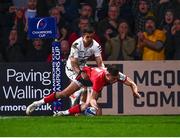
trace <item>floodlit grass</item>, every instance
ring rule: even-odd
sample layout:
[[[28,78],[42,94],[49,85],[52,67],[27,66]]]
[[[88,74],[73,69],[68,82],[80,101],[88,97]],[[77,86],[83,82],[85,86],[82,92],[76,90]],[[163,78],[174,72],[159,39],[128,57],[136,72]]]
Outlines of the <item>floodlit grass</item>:
[[[21,137],[27,137],[25,136],[34,137],[53,137],[51,136],[61,137],[65,136],[69,137],[73,136],[74,137],[82,136],[87,137],[101,136],[102,137],[114,137],[114,136],[118,137],[122,136],[124,137],[129,136],[127,137],[135,136],[139,137],[143,136],[148,137],[159,137],[157,136],[169,137],[174,136],[172,137],[180,136],[180,116],[101,116],[91,117],[81,116],[75,117],[71,116],[59,117],[49,117],[45,116],[37,117],[31,116],[33,117],[0,117],[0,137],[5,136],[14,137],[12,136]]]

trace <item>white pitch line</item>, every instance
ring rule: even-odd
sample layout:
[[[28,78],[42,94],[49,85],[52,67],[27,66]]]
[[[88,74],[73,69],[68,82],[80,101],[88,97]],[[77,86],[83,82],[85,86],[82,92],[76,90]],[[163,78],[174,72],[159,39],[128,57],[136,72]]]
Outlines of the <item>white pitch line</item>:
[[[26,118],[26,116],[0,116],[0,119],[7,119],[16,118],[14,119],[19,118]]]

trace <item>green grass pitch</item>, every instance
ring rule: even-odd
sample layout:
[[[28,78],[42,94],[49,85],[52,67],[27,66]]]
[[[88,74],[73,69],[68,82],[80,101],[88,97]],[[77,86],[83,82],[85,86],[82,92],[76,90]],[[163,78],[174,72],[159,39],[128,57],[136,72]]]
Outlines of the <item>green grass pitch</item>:
[[[86,137],[92,137],[96,136],[101,137],[118,137],[122,136],[125,137],[129,137],[134,136],[139,137],[143,136],[144,137],[157,137],[161,136],[166,137],[175,137],[180,136],[180,116],[98,116],[94,117],[80,116],[76,117],[72,116],[56,117],[47,116],[43,116],[37,117],[32,116],[28,117],[0,117],[0,136],[7,137],[5,136],[12,137],[43,137],[65,137],[63,136],[72,137],[70,136],[77,137],[81,136]]]

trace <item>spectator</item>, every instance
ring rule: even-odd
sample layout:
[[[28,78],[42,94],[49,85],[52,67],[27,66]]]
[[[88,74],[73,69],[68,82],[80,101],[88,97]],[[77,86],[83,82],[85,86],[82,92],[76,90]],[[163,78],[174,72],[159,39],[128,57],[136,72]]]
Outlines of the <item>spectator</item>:
[[[61,15],[61,14],[58,7],[54,7],[52,8],[51,8],[49,12],[50,16],[55,18],[57,27],[57,38],[59,41],[66,40],[67,40],[68,36],[68,29],[66,28],[70,28],[68,26],[68,24]],[[52,48],[51,47],[51,43],[55,40],[53,39],[50,39],[46,40],[47,45],[48,53],[51,53]]]
[[[52,1],[48,0],[38,0],[37,3],[37,7],[36,5],[37,9],[37,13],[38,17],[45,17],[49,16],[49,11],[51,8],[56,6],[56,0],[50,0]]]
[[[164,44],[166,37],[164,32],[160,30],[157,29],[155,23],[155,19],[153,17],[149,17],[146,19],[145,26],[145,32],[139,32],[138,35],[138,47],[142,55],[142,59],[145,60],[163,60],[165,59],[164,50]]]
[[[62,16],[68,23],[72,23],[73,21],[79,17],[79,13],[78,10],[80,5],[78,1],[74,0],[57,0],[56,8],[57,7],[58,7],[60,11]]]
[[[168,32],[171,31],[171,28],[173,24],[174,18],[174,13],[172,9],[168,9],[165,13],[164,15],[164,19],[162,24],[161,25],[161,30],[162,28],[164,32]]]
[[[162,24],[164,20],[164,13],[169,9],[173,9],[173,7],[172,0],[159,0],[158,4],[157,2],[157,7],[155,11],[155,15],[157,18],[157,24],[158,26]]]
[[[26,55],[26,61],[31,62],[43,62],[43,61],[45,62],[47,58],[48,54],[45,46],[42,40],[43,39],[34,39],[32,44],[30,44]]]
[[[179,29],[180,25],[180,19],[178,18],[176,18],[173,23],[173,25],[171,29],[171,33],[174,35],[178,32],[180,28]]]
[[[137,32],[141,32],[145,31],[145,25],[144,27],[146,19],[148,16],[152,16],[153,15],[151,11],[150,12],[149,3],[148,4],[147,0],[139,0],[138,7],[138,11],[134,13],[135,15],[134,14],[135,28],[135,34],[139,33]]]
[[[161,27],[165,33],[166,35],[166,39],[164,43],[165,51],[165,59],[169,60],[173,59],[173,49],[172,42],[173,36],[171,32],[171,29],[173,24],[174,18],[174,14],[173,10],[169,9],[165,12],[164,16],[164,20],[162,25],[161,26]]]
[[[26,20],[24,14],[24,10],[22,9],[17,9],[16,14],[14,21],[14,26],[17,30],[18,38],[18,42],[22,44],[26,44],[25,43],[26,37],[27,39],[26,32],[24,30],[26,24]]]
[[[57,2],[56,6],[59,10],[61,14],[65,16],[66,11],[65,7],[65,3],[67,3],[67,1],[65,0],[57,0]]]
[[[172,44],[174,52],[174,54],[173,59],[178,60],[180,60],[180,19],[178,18],[177,17],[174,21],[171,31],[173,36],[173,40]]]
[[[117,19],[119,11],[118,12],[118,7],[113,5],[111,5],[110,7],[109,5],[108,14],[107,18],[104,19],[98,23],[98,25],[97,32],[100,37],[100,39],[102,43],[103,46],[106,42],[108,40],[113,37],[114,37],[118,34],[117,29],[118,23]]]
[[[0,12],[0,21],[1,31],[0,31],[2,34],[1,33],[2,37],[1,36],[2,40],[2,46],[1,48],[3,57],[6,58],[5,55],[6,57],[5,53],[6,55],[6,49],[8,44],[8,40],[9,34],[12,29],[12,28],[14,25],[14,19],[17,8],[10,3],[8,3],[8,1],[3,3],[3,0],[1,4],[0,2],[0,5],[9,6],[9,7],[8,11],[7,9],[1,9],[4,11]]]
[[[83,3],[88,3],[93,9],[94,20],[97,22],[105,18],[107,13],[108,7],[108,2],[109,4],[108,0],[83,0]]]
[[[129,31],[132,30],[133,30],[134,24],[133,15],[130,0],[110,0],[109,3],[109,5],[116,5],[118,7],[119,11],[118,21],[119,20],[124,19],[128,22],[130,29],[129,27]]]
[[[61,50],[61,59],[62,61],[66,61],[68,58],[70,51],[70,46],[68,42],[69,41],[63,40],[59,43],[62,43],[60,44]],[[48,55],[47,62],[52,62],[52,53]]]
[[[88,28],[89,25],[90,27],[89,19],[86,17],[80,17],[77,29],[76,31],[71,33],[68,39],[69,44],[72,45],[73,42],[77,39],[82,36],[82,34],[83,30]],[[99,43],[100,43],[100,39],[96,33],[93,35],[93,39],[94,39]]]
[[[36,8],[37,4],[37,0],[28,0],[27,10],[26,8],[25,12],[26,24],[24,29],[27,33],[28,27],[28,20],[29,18],[33,18],[36,17],[37,13],[37,6]]]
[[[27,8],[25,12],[25,15],[26,19],[35,17],[37,14],[37,6],[36,8],[37,4],[37,0],[28,0]]]
[[[149,3],[149,8],[151,12],[152,10],[153,14],[156,10],[157,8],[157,6],[160,2],[161,1],[161,3],[166,1],[170,1],[168,0],[145,0]],[[138,8],[139,2],[139,0],[127,0],[130,2],[132,10],[132,13],[136,13]]]
[[[129,26],[128,25],[127,21],[123,20],[121,20],[118,27],[118,34],[117,36],[112,38],[106,42],[106,47],[105,52],[107,56],[107,60],[133,60],[133,58],[134,60],[133,53],[135,49],[135,39],[134,39],[128,35]]]
[[[57,28],[58,33],[58,37],[59,41],[60,41],[67,38],[68,31],[67,28],[67,23],[66,22],[62,17],[60,13],[59,8],[55,7],[53,7],[50,11],[50,16],[55,18],[56,20],[57,26],[58,30]]]
[[[24,54],[22,52],[22,46],[20,46],[20,45],[17,40],[18,40],[17,32],[18,31],[14,29],[12,30],[11,31],[9,35],[9,43],[6,49],[6,53],[7,61],[10,62],[20,62],[25,61],[24,56]]]
[[[78,19],[77,17],[72,24],[71,29],[73,32],[76,32],[78,27],[79,20],[82,16],[84,18],[85,17],[89,19],[89,21],[90,25],[94,27],[95,22],[93,17],[93,13],[91,5],[87,4],[83,4],[80,10],[80,14]]]
[[[64,61],[66,61],[68,58],[70,51],[70,46],[68,42],[69,41],[64,40],[62,41],[61,42],[61,54],[62,58],[60,58]]]
[[[93,11],[92,6],[88,4],[83,4],[81,9],[80,12],[80,17],[85,17],[89,18],[89,21],[91,25],[95,25],[94,24]]]

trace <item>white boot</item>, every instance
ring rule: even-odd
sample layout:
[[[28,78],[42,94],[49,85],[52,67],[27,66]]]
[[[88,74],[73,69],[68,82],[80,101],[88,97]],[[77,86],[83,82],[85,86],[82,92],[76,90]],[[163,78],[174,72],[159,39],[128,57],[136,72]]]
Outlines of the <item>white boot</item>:
[[[27,107],[26,112],[27,115],[30,115],[36,108],[45,103],[44,100],[45,99],[40,99],[42,100],[36,101],[34,102]]]
[[[69,111],[67,110],[63,111],[54,112],[53,116],[55,117],[56,116],[65,116],[69,115]]]

